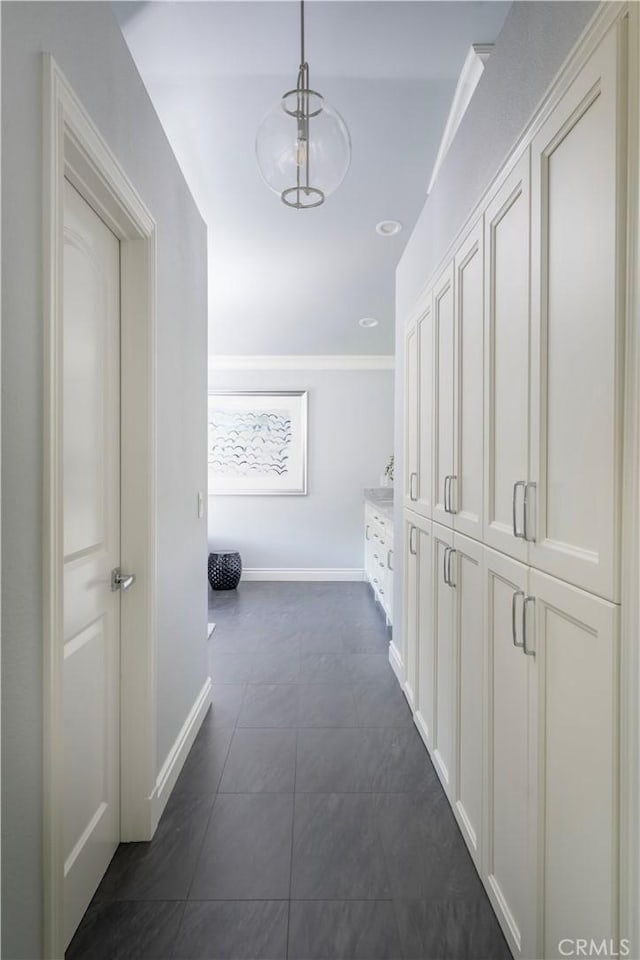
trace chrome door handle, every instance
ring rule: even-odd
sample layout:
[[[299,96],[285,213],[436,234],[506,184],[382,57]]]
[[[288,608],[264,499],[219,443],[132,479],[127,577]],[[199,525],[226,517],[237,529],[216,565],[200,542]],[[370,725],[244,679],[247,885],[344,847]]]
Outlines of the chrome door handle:
[[[416,548],[414,539],[414,535],[417,529],[415,526],[411,526],[410,530],[409,541],[409,548],[411,555],[416,556]]]
[[[449,480],[449,514],[455,514],[456,510],[452,504],[453,497],[452,496],[453,483],[457,481],[457,475],[450,475]]]
[[[443,557],[443,580],[446,585],[450,586],[449,580],[447,575],[448,567],[448,555],[451,548],[446,545]]]
[[[519,643],[517,639],[516,616],[516,610],[517,598],[521,596],[524,600],[525,595],[523,591],[518,590],[514,592],[512,599],[512,641],[514,646],[521,648],[523,647],[523,641]]]
[[[387,566],[389,570],[393,572],[393,567],[391,564],[391,555],[392,557],[394,552],[391,548],[387,552]]]
[[[457,554],[456,548],[449,548],[449,552],[447,564],[447,581],[448,585],[452,588],[456,588],[456,582],[453,581],[451,573],[451,563],[452,557]]]
[[[515,538],[526,539],[524,530],[519,532],[517,526],[517,491],[519,487],[523,487],[524,495],[526,499],[526,481],[516,481],[513,486],[512,507],[512,513],[513,535]]]
[[[136,579],[135,574],[122,574],[120,567],[115,567],[111,573],[111,591],[114,592],[118,590],[126,591],[135,583]]]
[[[410,489],[409,494],[411,501],[416,502],[417,500],[417,493],[414,493],[414,478],[417,482],[418,476],[417,472],[412,472],[410,475]]]
[[[449,474],[444,477],[444,508],[445,512],[449,513],[449,484],[451,478]]]
[[[523,538],[529,542],[535,542],[536,538],[535,535],[532,537],[528,536],[529,518],[529,488],[536,490],[536,483],[532,482],[525,483],[524,492],[524,521]]]
[[[525,596],[523,601],[522,620],[522,635],[523,639],[522,646],[525,655],[535,657],[535,650],[530,649],[527,644],[527,620],[526,613],[528,603],[534,604],[536,599],[532,596]]]

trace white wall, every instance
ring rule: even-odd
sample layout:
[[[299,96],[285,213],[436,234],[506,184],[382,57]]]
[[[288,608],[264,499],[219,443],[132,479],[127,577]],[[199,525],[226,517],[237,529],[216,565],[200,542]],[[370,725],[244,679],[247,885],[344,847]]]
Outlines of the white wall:
[[[363,488],[376,486],[393,449],[393,372],[382,371],[219,371],[210,378],[210,386],[226,389],[309,390],[308,467],[308,496],[209,497],[209,544],[235,545],[241,552],[244,566],[255,568],[363,568]]]
[[[403,490],[402,458],[404,386],[404,329],[409,312],[459,230],[523,131],[550,84],[598,7],[596,2],[529,2],[524,0],[513,4],[471,102],[398,265],[396,276],[396,380],[395,384],[396,490]],[[394,636],[398,643],[402,635],[403,547],[401,499],[398,495],[395,508],[396,558]]]
[[[206,678],[206,527],[196,516],[197,490],[206,490],[205,411],[207,336],[206,231],[107,2],[50,3],[2,3],[2,278],[2,552],[4,568],[2,610],[2,894],[2,956],[16,960],[42,957],[42,647],[41,592],[42,568],[42,265],[42,51],[52,53],[157,221],[158,384],[157,759],[159,768]]]

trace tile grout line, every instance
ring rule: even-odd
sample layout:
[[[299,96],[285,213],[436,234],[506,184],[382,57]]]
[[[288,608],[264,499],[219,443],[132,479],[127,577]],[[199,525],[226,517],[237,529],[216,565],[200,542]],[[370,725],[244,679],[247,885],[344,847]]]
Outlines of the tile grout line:
[[[288,960],[289,954],[290,924],[291,918],[291,906],[292,890],[293,870],[294,848],[295,811],[296,801],[297,768],[298,748],[298,740],[299,728],[296,726],[296,738],[294,758],[294,777],[292,801],[291,843],[290,860],[289,892],[287,918],[287,925],[285,951],[285,958]],[[298,697],[298,708],[300,708],[300,701]]]

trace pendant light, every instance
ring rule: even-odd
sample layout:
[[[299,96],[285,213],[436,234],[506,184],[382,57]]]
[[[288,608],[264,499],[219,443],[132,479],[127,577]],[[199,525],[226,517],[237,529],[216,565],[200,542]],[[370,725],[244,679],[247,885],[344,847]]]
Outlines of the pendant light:
[[[320,94],[310,88],[308,64],[305,59],[304,32],[304,0],[300,1],[300,39],[301,49],[296,88],[286,92],[267,114],[259,127],[256,138],[256,153],[259,169],[267,185],[278,194],[286,205],[298,209],[317,207],[340,185],[349,167],[351,151],[349,132],[340,114],[326,102]]]

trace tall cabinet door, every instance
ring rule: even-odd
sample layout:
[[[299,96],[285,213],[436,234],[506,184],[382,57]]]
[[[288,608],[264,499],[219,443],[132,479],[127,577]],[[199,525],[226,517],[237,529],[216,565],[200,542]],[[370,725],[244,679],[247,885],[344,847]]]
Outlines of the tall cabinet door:
[[[536,714],[536,672],[535,657],[526,655],[523,648],[522,617],[528,589],[529,568],[489,549],[485,549],[485,611],[487,662],[486,767],[484,876],[490,898],[514,956],[523,960],[541,956],[537,950],[536,929],[536,889],[535,832],[537,819],[536,794],[537,721]]]
[[[532,494],[530,564],[609,599],[617,599],[620,490],[624,282],[622,269],[625,223],[622,205],[624,174],[624,109],[618,65],[619,25],[611,30],[532,142],[532,418],[531,441],[532,478],[538,481],[537,499]]]
[[[418,418],[419,406],[418,377],[419,373],[418,360],[418,339],[417,326],[413,323],[408,329],[405,336],[405,377],[404,458],[404,491],[403,498],[405,507],[414,509],[417,498],[418,476]]]
[[[453,797],[455,770],[455,747],[456,678],[457,662],[454,623],[455,573],[453,559],[453,531],[433,523],[432,528],[433,643],[434,657],[435,697],[433,716],[432,758],[441,781],[449,797]]]
[[[586,938],[587,942],[617,941],[618,813],[618,758],[619,662],[618,607],[534,570],[530,577],[530,592],[535,598],[536,655],[540,687],[540,735],[541,741],[540,800],[544,812],[544,859],[541,873],[542,957],[557,957],[559,941],[564,938]]]
[[[426,307],[417,322],[419,369],[419,386],[418,469],[417,500],[413,508],[424,517],[432,518],[432,485],[433,463],[432,451],[433,415],[433,326],[431,298],[429,295]]]
[[[454,321],[454,267],[453,262],[440,277],[433,291],[433,503],[432,518],[443,525],[452,526],[451,500],[454,472],[454,358],[455,344]]]
[[[514,536],[514,497],[516,530],[522,537],[524,484],[528,481],[529,363],[529,157],[526,153],[500,187],[485,213],[485,388],[484,541],[490,546],[524,562],[528,558],[527,544],[523,538]]]
[[[432,540],[432,523],[421,520],[417,525],[417,557],[418,561],[417,592],[417,664],[414,720],[428,749],[432,748],[433,715],[435,699],[435,688],[433,631],[432,580],[433,573]]]
[[[457,663],[456,708],[456,745],[457,773],[455,779],[455,813],[478,870],[482,869],[481,856],[483,798],[484,724],[484,674],[483,563],[484,549],[482,544],[456,533],[454,537],[455,561],[455,624]]]
[[[483,229],[481,220],[473,229],[456,256],[454,265],[455,281],[455,349],[454,396],[455,447],[451,498],[455,529],[478,540],[482,540],[483,494],[483,369],[484,340],[483,317],[484,313],[483,292]]]
[[[414,708],[416,689],[418,645],[418,588],[417,517],[405,512],[404,527],[404,534],[405,554],[404,559],[405,605],[403,656],[405,675],[405,693],[412,709]]]

